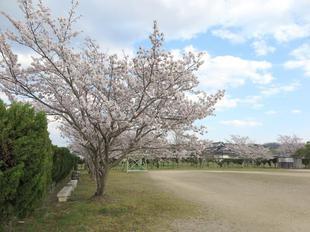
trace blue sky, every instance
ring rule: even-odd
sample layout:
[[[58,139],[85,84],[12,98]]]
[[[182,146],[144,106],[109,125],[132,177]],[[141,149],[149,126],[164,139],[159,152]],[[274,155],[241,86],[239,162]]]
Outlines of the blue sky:
[[[215,117],[210,117],[202,122],[208,126],[209,130],[205,137],[214,140],[227,140],[232,133],[247,136],[258,142],[276,141],[278,134],[295,134],[305,140],[310,140],[310,113],[308,100],[310,97],[310,0],[251,0],[220,0],[216,1],[196,0],[189,1],[181,0],[130,0],[126,1],[118,0],[81,0],[78,12],[83,16],[76,27],[80,30],[84,30],[82,36],[90,36],[98,41],[104,50],[121,54],[123,52],[132,55],[137,47],[146,43],[146,39],[152,28],[152,20],[157,20],[166,37],[166,48],[178,54],[184,50],[205,51],[204,64],[197,74],[201,83],[199,88],[211,93],[218,89],[226,89],[226,96],[217,106]],[[0,0],[0,10],[18,17],[18,8],[15,0]],[[61,0],[45,1],[52,9],[57,16],[63,14],[70,1]],[[62,145],[65,141],[60,138],[56,123],[50,123],[50,131],[53,142]],[[27,52],[20,50],[21,60],[26,63],[30,56]],[[8,25],[1,16],[0,25],[2,30]]]

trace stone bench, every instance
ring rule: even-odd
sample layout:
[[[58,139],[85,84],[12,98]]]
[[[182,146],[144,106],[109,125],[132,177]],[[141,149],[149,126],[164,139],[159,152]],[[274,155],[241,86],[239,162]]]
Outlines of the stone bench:
[[[73,187],[73,191],[77,186],[78,180],[70,180],[67,184],[67,186],[72,186]]]
[[[66,186],[61,189],[58,193],[57,195],[58,199],[59,202],[63,202],[67,201],[68,197],[71,195],[71,191],[72,192],[74,187],[71,185],[67,186]]]

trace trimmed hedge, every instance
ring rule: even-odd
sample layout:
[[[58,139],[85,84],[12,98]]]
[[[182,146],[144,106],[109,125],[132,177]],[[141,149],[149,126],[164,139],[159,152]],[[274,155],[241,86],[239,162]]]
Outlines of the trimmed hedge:
[[[64,178],[69,175],[70,171],[74,168],[76,168],[78,160],[78,157],[74,155],[70,152],[68,148],[62,147],[53,146],[53,163],[52,176],[52,180],[57,183],[58,182]]]
[[[36,112],[29,104],[13,103],[10,107],[6,108],[2,101],[0,101],[0,222],[5,221],[12,216],[23,217],[34,209],[40,203],[46,192],[51,182],[52,158],[52,150],[51,143],[47,129],[47,120],[44,112]]]
[[[79,158],[71,153],[68,148],[52,146],[47,128],[47,122],[46,115],[42,112],[37,112],[28,104],[14,103],[7,108],[0,99],[0,230],[2,224],[8,223],[12,217],[22,218],[35,209],[41,202],[52,182],[58,182],[68,175],[73,168],[77,165]]]

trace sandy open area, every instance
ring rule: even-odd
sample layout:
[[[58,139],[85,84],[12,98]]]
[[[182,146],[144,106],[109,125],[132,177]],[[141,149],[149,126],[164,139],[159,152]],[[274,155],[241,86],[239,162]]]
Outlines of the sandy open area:
[[[302,171],[269,172],[233,171],[174,171],[151,171],[148,175],[157,183],[159,187],[171,192],[181,197],[199,204],[202,210],[202,216],[199,218],[190,218],[186,220],[173,222],[177,231],[266,231],[297,232],[310,231],[310,172]]]

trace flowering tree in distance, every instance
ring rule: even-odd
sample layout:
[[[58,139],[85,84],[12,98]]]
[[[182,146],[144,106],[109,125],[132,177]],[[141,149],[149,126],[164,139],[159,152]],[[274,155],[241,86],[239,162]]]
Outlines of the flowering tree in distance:
[[[279,152],[281,156],[289,156],[294,155],[294,154],[296,151],[304,146],[304,144],[301,138],[300,138],[295,135],[289,136],[291,135],[279,135],[278,138],[278,142],[280,143]]]
[[[24,21],[18,21],[5,14],[14,27],[14,31],[7,31],[0,36],[0,53],[2,58],[0,62],[0,81],[2,89],[11,99],[18,97],[29,99],[32,104],[59,119],[63,133],[88,157],[92,167],[97,186],[95,196],[100,196],[104,194],[107,175],[110,168],[116,165],[130,153],[140,150],[158,146],[169,130],[178,129],[200,131],[204,128],[192,126],[195,120],[204,118],[213,113],[215,103],[224,95],[222,90],[212,95],[196,90],[198,83],[195,72],[201,64],[201,54],[188,53],[178,60],[169,52],[163,49],[162,44],[164,39],[155,22],[153,32],[150,36],[150,48],[140,48],[133,58],[125,56],[120,58],[116,55],[109,55],[102,52],[97,44],[92,39],[85,39],[83,49],[76,47],[78,33],[72,27],[77,20],[76,13],[77,2],[74,0],[67,16],[55,19],[51,16],[50,10],[39,1],[38,5],[32,4],[31,0],[22,0],[19,4],[24,15]],[[11,48],[12,43],[26,47],[36,54],[32,59],[32,64],[25,68],[19,64],[18,57]],[[188,95],[198,96],[198,101],[189,100]]]
[[[188,158],[192,156],[194,156],[197,158],[201,158],[206,150],[212,143],[212,141],[206,140],[201,140],[197,138],[194,134],[187,134],[180,130],[174,130],[172,134],[172,139],[167,143],[170,145],[166,152],[166,153],[170,153],[170,157],[178,160],[181,158]]]
[[[245,136],[231,135],[231,137],[229,141],[228,139],[230,149],[241,158],[250,159],[254,160],[255,159],[270,159],[272,158],[271,151],[263,146],[258,144],[255,144],[249,137]]]
[[[231,136],[230,140],[227,141],[228,143],[229,148],[237,155],[239,156],[237,157],[247,158],[251,157],[253,152],[250,146],[250,144],[254,144],[253,143],[248,136],[231,135],[230,138]]]

